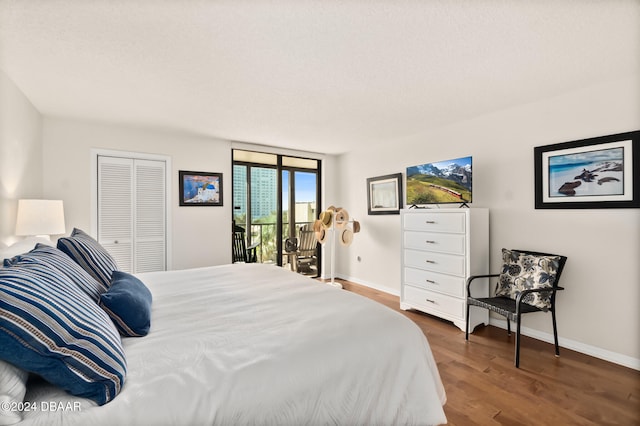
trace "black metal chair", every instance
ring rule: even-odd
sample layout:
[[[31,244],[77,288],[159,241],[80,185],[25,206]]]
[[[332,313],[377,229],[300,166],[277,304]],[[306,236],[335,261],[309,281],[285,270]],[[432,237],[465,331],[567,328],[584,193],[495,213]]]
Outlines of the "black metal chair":
[[[511,335],[511,321],[515,321],[517,325],[515,348],[515,367],[519,368],[521,316],[526,313],[550,311],[552,315],[555,349],[555,354],[559,357],[559,349],[556,316],[556,308],[555,304],[557,291],[565,288],[557,286],[568,257],[546,253],[522,250],[503,250],[503,257],[508,256],[527,256],[526,261],[529,265],[537,259],[553,259],[551,268],[555,269],[555,276],[549,275],[549,282],[552,286],[542,287],[533,286],[530,281],[524,289],[515,289],[511,296],[505,295],[498,295],[494,297],[482,298],[474,298],[471,294],[471,285],[474,280],[481,278],[501,277],[503,287],[510,284],[508,276],[514,274],[519,267],[505,259],[502,274],[477,275],[469,277],[467,281],[467,293],[466,326],[465,338],[469,341],[469,315],[470,307],[474,306],[487,309],[506,317],[508,334]],[[545,306],[534,306],[530,300],[537,296],[543,298]]]
[[[259,242],[247,246],[245,229],[233,223],[232,251],[233,263],[241,262],[248,263],[253,263],[257,262],[257,248],[260,244]]]

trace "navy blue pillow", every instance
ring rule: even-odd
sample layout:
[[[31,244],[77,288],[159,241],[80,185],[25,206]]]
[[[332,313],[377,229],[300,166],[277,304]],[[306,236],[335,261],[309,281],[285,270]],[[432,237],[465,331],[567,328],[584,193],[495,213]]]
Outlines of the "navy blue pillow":
[[[66,276],[51,266],[37,261],[29,261],[0,269],[0,358],[22,369],[36,374],[74,395],[91,399],[101,405],[113,400],[122,388],[126,373],[126,361],[120,335],[106,313]]]
[[[127,337],[139,337],[147,335],[150,327],[150,323],[152,299],[151,293],[141,280],[130,274],[120,271],[114,271],[112,274],[111,286],[107,292],[101,295],[99,304],[111,318],[121,335]]]
[[[113,271],[118,269],[116,262],[106,249],[93,238],[80,229],[74,228],[70,237],[64,238],[60,238],[57,243],[57,248],[64,252],[106,288],[110,285],[111,275]]]

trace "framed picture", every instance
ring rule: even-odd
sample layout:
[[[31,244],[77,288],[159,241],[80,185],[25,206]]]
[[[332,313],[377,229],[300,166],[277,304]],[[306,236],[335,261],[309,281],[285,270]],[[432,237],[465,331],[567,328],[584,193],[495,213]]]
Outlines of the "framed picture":
[[[367,189],[368,215],[398,214],[402,206],[401,205],[403,199],[402,194],[402,173],[388,175],[370,178],[367,179]]]
[[[223,201],[222,173],[195,172],[189,171],[179,171],[179,206],[223,206]]]
[[[558,209],[599,208],[640,208],[640,131],[629,132],[556,144],[534,147],[535,187],[535,209],[553,208]]]

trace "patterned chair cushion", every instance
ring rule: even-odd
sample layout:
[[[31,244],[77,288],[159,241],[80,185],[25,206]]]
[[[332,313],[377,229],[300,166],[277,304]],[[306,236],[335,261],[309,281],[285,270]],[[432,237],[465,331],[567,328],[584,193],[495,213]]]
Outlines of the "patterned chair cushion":
[[[57,248],[61,250],[69,256],[100,283],[106,288],[110,287],[111,276],[112,272],[118,269],[117,263],[104,247],[93,238],[80,229],[74,228],[70,237],[58,239]]]
[[[552,287],[555,282],[560,260],[560,256],[548,256],[536,255],[505,249],[502,250],[503,262],[503,266],[496,289],[496,296],[504,296],[515,300],[523,290]],[[530,293],[524,297],[523,302],[546,311],[551,307],[551,292],[545,292],[543,293]]]

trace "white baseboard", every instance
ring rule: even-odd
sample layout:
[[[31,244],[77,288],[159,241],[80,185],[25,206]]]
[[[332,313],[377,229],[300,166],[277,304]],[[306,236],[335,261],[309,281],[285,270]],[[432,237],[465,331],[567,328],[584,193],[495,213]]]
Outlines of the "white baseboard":
[[[640,359],[635,358],[576,341],[559,336],[559,344],[561,348],[565,348],[630,368],[636,370],[640,370]],[[521,334],[533,338],[549,343],[554,344],[553,334],[539,331],[521,325]],[[506,320],[495,318],[490,318],[489,324],[507,330],[507,324]],[[512,323],[512,331],[514,331],[515,324]]]
[[[368,287],[372,289],[380,291],[400,298],[400,292],[386,287],[381,287],[373,283],[363,281],[353,277],[348,277],[340,276],[339,278],[361,285]]]
[[[559,344],[561,348],[565,348],[633,369],[640,371],[640,359],[635,358],[590,345],[559,336]],[[521,326],[521,334],[533,338],[552,344],[554,343],[553,334],[542,332],[541,331]],[[340,278],[380,291],[399,297],[401,295],[396,291],[391,291],[387,288],[383,288],[372,283],[366,282],[353,277],[340,277]],[[490,318],[489,324],[507,330],[507,325],[506,320],[495,318]]]

